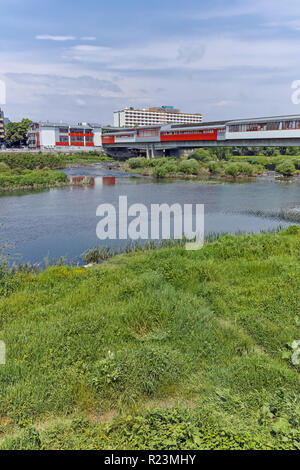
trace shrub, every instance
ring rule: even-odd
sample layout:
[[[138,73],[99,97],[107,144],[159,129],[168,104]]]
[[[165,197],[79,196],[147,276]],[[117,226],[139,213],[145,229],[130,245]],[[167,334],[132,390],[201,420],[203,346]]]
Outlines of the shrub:
[[[199,173],[199,166],[196,160],[195,159],[191,159],[189,160],[181,161],[178,167],[178,171],[185,174],[193,174],[195,175]]]
[[[285,176],[291,176],[295,173],[296,169],[294,164],[290,161],[286,161],[282,163],[277,165],[275,169],[277,173],[279,173]]]
[[[229,164],[225,170],[225,174],[229,176],[233,176],[234,177],[242,175],[245,176],[253,176],[262,172],[263,171],[263,167],[259,165],[253,165],[249,163],[245,163],[244,162],[240,163],[233,163]]]
[[[209,150],[203,149],[204,148],[200,148],[195,150],[194,151],[188,158],[203,162],[208,162],[212,160],[212,156]]]
[[[214,161],[210,161],[208,165],[208,170],[209,168],[210,173],[214,174],[221,173],[223,169],[223,167],[222,163]]]
[[[129,167],[132,169],[141,168],[143,168],[147,166],[148,160],[144,157],[135,157],[137,158],[132,158],[128,160]]]
[[[161,166],[157,166],[153,168],[152,172],[152,176],[159,179],[164,177],[168,174],[168,170],[166,166],[162,165]]]
[[[229,160],[230,158],[230,151],[228,148],[222,147],[217,147],[213,149],[211,149],[211,155],[215,155],[216,159],[221,160]]]
[[[225,173],[226,175],[235,177],[238,176],[239,172],[239,165],[235,163],[232,164],[231,164],[225,169]]]

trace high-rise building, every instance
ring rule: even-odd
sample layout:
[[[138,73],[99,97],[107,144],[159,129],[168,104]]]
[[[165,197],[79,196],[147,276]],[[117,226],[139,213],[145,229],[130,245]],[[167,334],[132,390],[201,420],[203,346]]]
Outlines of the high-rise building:
[[[2,111],[0,107],[0,143],[2,143],[4,139],[5,133],[5,120],[3,111]]]
[[[171,106],[163,106],[159,107],[152,107],[148,109],[138,110],[131,107],[118,111],[114,112],[114,127],[130,127],[138,125],[151,125],[156,124],[179,123],[186,124],[201,123],[203,118],[202,114],[195,114],[183,113],[178,109]]]

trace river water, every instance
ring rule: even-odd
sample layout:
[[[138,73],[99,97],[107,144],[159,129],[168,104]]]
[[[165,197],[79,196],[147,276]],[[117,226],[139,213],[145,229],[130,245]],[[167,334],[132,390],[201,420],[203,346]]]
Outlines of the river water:
[[[115,246],[125,245],[126,241],[100,241],[96,235],[96,226],[100,219],[95,215],[98,204],[109,203],[117,207],[120,194],[128,197],[128,205],[135,203],[144,203],[148,208],[151,203],[184,204],[205,204],[205,232],[257,232],[291,224],[280,217],[268,216],[272,212],[278,212],[283,209],[300,205],[300,181],[288,182],[280,182],[270,178],[262,178],[252,182],[225,184],[204,184],[194,181],[169,180],[156,182],[149,178],[132,176],[117,170],[109,170],[102,164],[97,164],[92,167],[73,168],[64,170],[70,177],[87,175],[95,177],[95,184],[91,186],[76,186],[57,188],[35,192],[24,192],[2,193],[0,197],[0,245],[7,241],[15,246],[10,250],[14,262],[44,263],[46,256],[51,262],[65,255],[69,261],[80,262],[82,253],[96,245]],[[259,210],[261,215],[254,215]]]

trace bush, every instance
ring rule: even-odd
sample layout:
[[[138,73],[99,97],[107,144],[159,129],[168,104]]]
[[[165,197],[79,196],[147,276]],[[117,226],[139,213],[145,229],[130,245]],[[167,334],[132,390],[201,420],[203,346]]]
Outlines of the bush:
[[[189,157],[189,159],[192,159],[203,162],[208,162],[212,160],[212,156],[210,151],[202,148],[198,148],[200,149],[196,149]]]
[[[129,167],[132,169],[141,168],[143,168],[147,166],[148,160],[144,157],[135,157],[137,158],[132,158],[128,160]]]
[[[217,148],[211,149],[211,154],[215,156],[217,160],[229,160],[230,158],[230,151],[228,148],[224,147],[215,147]]]
[[[283,175],[284,176],[291,176],[294,174],[295,174],[296,169],[294,164],[290,161],[286,161],[282,163],[277,165],[275,169],[277,173],[279,173]]]
[[[180,162],[180,163],[178,167],[178,171],[181,173],[188,174],[192,174],[197,175],[199,172],[199,166],[196,160],[194,159],[191,159]]]
[[[253,165],[249,163],[243,163],[245,162],[241,163],[233,163],[229,164],[225,170],[225,174],[229,176],[236,177],[241,175],[246,176],[253,176],[262,172],[264,168],[260,165]]]
[[[208,165],[208,170],[209,168],[210,173],[215,174],[221,173],[223,171],[223,167],[222,163],[214,161],[210,161]]]
[[[231,164],[225,169],[225,173],[226,175],[235,177],[238,176],[239,172],[239,168],[238,164]]]
[[[168,172],[168,170],[166,166],[162,165],[161,166],[157,166],[153,168],[152,172],[152,176],[159,179],[159,178],[163,178],[163,177],[167,176]]]

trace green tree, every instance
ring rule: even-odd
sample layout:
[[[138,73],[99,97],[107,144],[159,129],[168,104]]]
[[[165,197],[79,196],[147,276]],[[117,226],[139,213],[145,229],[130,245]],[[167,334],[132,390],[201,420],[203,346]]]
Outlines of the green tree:
[[[23,145],[26,145],[27,141],[27,134],[29,127],[32,123],[30,119],[23,118],[21,122],[9,122],[6,128],[5,144],[9,147],[19,147]]]

